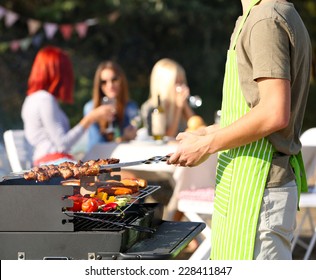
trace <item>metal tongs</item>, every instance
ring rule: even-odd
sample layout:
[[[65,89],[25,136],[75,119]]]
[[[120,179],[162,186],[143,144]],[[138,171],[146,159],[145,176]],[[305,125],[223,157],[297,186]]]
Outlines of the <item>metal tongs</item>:
[[[167,155],[165,156],[155,156],[145,160],[141,160],[137,161],[126,162],[114,164],[102,165],[100,166],[101,170],[108,169],[125,167],[129,166],[133,166],[143,164],[152,164],[162,162],[166,162],[169,158],[171,156]]]
[[[119,168],[123,167],[132,166],[143,164],[152,164],[161,162],[165,162],[169,159],[170,155],[165,155],[167,156],[154,156],[148,159],[135,161],[119,163],[114,164],[100,165],[100,169],[103,170]],[[23,178],[23,173],[31,171],[29,170],[21,170],[23,171],[16,172],[12,172],[8,175],[6,175],[1,178],[0,177],[0,182],[4,180],[14,179]]]

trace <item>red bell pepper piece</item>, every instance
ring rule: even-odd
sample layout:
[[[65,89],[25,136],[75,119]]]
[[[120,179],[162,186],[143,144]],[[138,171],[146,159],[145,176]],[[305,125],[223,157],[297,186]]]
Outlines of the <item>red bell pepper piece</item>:
[[[69,195],[68,199],[73,200],[73,205],[72,207],[68,207],[67,210],[75,212],[81,211],[82,209],[82,203],[86,200],[88,199],[79,194],[71,196],[70,196]]]
[[[111,202],[109,203],[108,203],[102,206],[101,209],[103,212],[107,212],[113,210],[115,210],[117,207],[118,206],[117,203]]]
[[[82,207],[81,208],[83,212],[95,212],[97,211],[99,206],[99,202],[98,199],[93,198],[89,198],[82,203]]]

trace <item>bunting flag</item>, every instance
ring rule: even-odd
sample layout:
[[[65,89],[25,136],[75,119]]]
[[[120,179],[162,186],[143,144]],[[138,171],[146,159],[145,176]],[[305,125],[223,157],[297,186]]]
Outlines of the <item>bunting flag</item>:
[[[75,25],[75,29],[79,37],[79,38],[83,38],[87,36],[86,35],[88,30],[88,24],[85,22],[81,22],[76,24]]]
[[[20,47],[19,41],[18,40],[14,40],[12,41],[11,41],[10,45],[10,49],[14,52],[18,51]]]
[[[60,32],[62,33],[63,37],[65,40],[69,40],[71,38],[73,30],[73,26],[70,24],[63,24],[59,26]]]
[[[19,19],[19,15],[11,11],[7,10],[5,12],[5,23],[6,27],[10,27]]]
[[[6,9],[0,6],[0,20],[4,17],[6,10]]]
[[[34,35],[40,28],[41,26],[41,22],[37,20],[32,19],[28,19],[27,21],[28,29],[30,35]]]
[[[0,20],[4,20],[5,27],[10,28],[15,24],[18,20],[25,21],[27,25],[29,37],[24,38],[20,39],[15,39],[11,41],[7,42],[0,42],[0,52],[3,52],[9,49],[15,52],[19,50],[25,51],[32,45],[38,48],[42,43],[45,37],[39,33],[41,29],[43,30],[46,38],[49,40],[53,39],[57,31],[61,33],[64,39],[65,40],[69,40],[73,36],[74,30],[78,36],[81,40],[87,36],[89,26],[92,26],[98,24],[98,20],[93,18],[94,19],[87,19],[87,20],[72,24],[60,24],[49,22],[41,22],[41,21],[29,18],[26,19],[21,16],[20,15],[1,6],[0,7]]]
[[[20,49],[24,51],[28,50],[30,45],[31,45],[32,41],[32,39],[30,38],[27,38],[20,40],[19,45],[20,45]]]
[[[58,29],[58,25],[54,23],[44,23],[43,27],[44,27],[45,32],[46,36],[48,39],[52,39],[57,31]]]

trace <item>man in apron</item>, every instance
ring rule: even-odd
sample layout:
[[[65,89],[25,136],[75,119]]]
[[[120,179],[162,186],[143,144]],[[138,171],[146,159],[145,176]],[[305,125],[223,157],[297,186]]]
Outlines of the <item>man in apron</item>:
[[[291,248],[300,191],[307,191],[304,167],[301,155],[301,144],[299,140],[309,88],[311,61],[311,47],[309,35],[293,4],[283,0],[242,0],[243,15],[238,18],[228,51],[223,89],[222,112],[220,125],[213,125],[192,133],[180,133],[177,137],[179,144],[177,151],[171,156],[168,163],[184,166],[194,166],[200,164],[212,153],[219,152],[213,217],[212,222],[212,242],[211,259],[218,260],[283,259],[292,259]]]

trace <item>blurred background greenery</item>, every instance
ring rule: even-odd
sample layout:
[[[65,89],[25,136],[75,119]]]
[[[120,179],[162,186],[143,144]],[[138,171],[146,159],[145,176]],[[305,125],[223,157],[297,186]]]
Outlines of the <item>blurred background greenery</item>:
[[[105,59],[116,59],[125,70],[129,81],[131,98],[138,102],[139,106],[147,99],[150,71],[156,61],[164,57],[173,58],[183,65],[186,70],[192,95],[201,95],[204,104],[195,111],[209,123],[214,122],[214,114],[220,107],[225,58],[230,36],[237,16],[241,14],[241,1],[234,0],[128,0],[0,0],[0,7],[19,16],[10,27],[4,16],[0,17],[0,132],[14,128],[23,128],[20,112],[25,95],[27,79],[33,60],[39,48],[49,44],[58,46],[68,51],[73,62],[76,80],[75,91],[76,100],[74,105],[63,106],[73,125],[82,117],[83,104],[91,98],[92,82],[95,70],[99,62]],[[73,26],[80,22],[90,23],[86,36],[82,38],[74,31],[68,40],[58,30],[52,38],[48,38],[42,25],[33,35],[29,34],[28,23],[30,19],[43,23],[53,23],[59,26],[69,24]],[[301,15],[309,31],[315,54],[316,44],[316,0],[296,0],[292,1]],[[316,115],[314,106],[316,99],[316,84],[312,82],[303,130],[316,126]],[[26,37],[31,43],[26,47],[20,42],[20,47],[13,50],[13,43]]]

